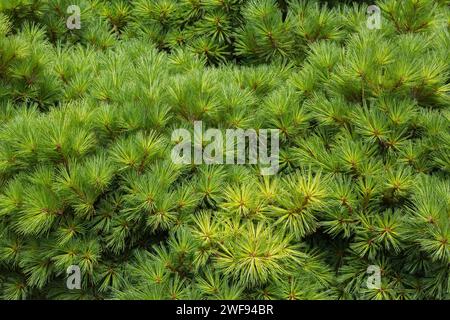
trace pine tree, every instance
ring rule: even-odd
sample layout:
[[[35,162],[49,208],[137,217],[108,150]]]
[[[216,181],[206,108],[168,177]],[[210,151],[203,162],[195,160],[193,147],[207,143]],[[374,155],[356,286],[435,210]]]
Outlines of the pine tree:
[[[382,28],[367,29],[367,1],[177,0],[149,0],[127,1],[8,0],[0,2],[0,298],[9,299],[449,299],[450,275],[450,112],[450,71],[449,2],[444,0],[376,0],[382,12]],[[280,170],[275,176],[261,176],[257,166],[176,164],[171,161],[172,131],[180,127],[192,131],[193,121],[202,121],[206,128],[278,129],[280,133]],[[81,290],[66,289],[67,267],[78,265],[82,276]],[[67,6],[75,4],[81,8],[81,29],[67,29]],[[367,286],[368,266],[379,266],[382,286],[373,289]]]

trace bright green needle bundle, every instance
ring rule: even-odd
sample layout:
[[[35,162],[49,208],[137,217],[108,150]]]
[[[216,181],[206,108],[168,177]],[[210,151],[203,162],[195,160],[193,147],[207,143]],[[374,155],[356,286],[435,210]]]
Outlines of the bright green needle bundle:
[[[45,0],[3,0],[0,5],[0,298],[5,299],[450,299],[450,71],[449,0],[375,0],[382,13],[381,29],[368,28],[367,1],[179,0]],[[279,129],[280,135],[280,169],[276,175],[262,176],[257,165],[177,164],[171,160],[172,132],[180,127],[192,131],[194,121],[202,121],[205,128]],[[67,267],[79,266],[82,278],[80,290],[66,288]],[[81,29],[69,29],[66,24],[70,4],[80,6]],[[382,274],[380,287],[367,286],[368,266],[377,266]]]

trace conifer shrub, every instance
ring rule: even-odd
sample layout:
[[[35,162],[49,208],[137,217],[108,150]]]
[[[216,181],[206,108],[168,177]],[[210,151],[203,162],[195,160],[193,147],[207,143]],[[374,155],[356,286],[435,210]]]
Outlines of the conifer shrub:
[[[3,0],[0,4],[0,298],[9,299],[449,299],[450,273],[450,71],[449,0],[316,1],[232,0]],[[278,129],[280,133],[280,170],[273,176],[262,176],[257,165],[177,164],[171,160],[172,132],[179,127],[192,131],[194,121],[202,121],[205,128],[234,129]],[[382,11],[381,29],[367,28],[367,5],[376,4]],[[66,288],[67,267],[79,266],[82,278],[80,290]],[[66,24],[70,4],[81,7],[81,29],[69,29]],[[370,265],[379,268],[382,282],[376,288],[366,285]]]

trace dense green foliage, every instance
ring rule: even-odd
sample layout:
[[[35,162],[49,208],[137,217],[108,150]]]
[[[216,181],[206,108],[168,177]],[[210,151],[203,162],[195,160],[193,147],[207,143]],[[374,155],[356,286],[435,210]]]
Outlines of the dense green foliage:
[[[450,71],[449,0],[376,0],[382,11],[382,28],[367,29],[367,1],[177,0],[108,1],[104,0],[1,0],[0,5],[0,297],[4,299],[243,299],[449,299],[450,269]],[[174,165],[170,157],[172,130],[182,127],[191,130],[193,120],[201,120],[210,128],[279,128],[281,135],[280,171],[275,176],[261,176],[256,165]],[[82,290],[66,289],[66,268],[71,265],[81,266]],[[81,29],[68,30],[66,7],[74,3],[81,7]],[[367,289],[367,266],[379,265],[382,277],[381,288]]]

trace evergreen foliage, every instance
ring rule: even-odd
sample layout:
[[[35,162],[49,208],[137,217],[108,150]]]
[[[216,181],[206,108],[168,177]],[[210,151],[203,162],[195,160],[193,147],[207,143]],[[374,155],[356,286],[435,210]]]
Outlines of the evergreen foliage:
[[[0,298],[7,299],[450,299],[450,71],[449,0],[375,0],[382,11],[382,29],[370,31],[366,25],[368,1],[236,0],[1,0],[0,5]],[[280,170],[276,176],[260,176],[257,166],[201,165],[176,165],[170,159],[172,130],[182,127],[190,130],[197,119],[209,128],[274,128],[280,130]],[[82,275],[82,290],[66,289],[66,268],[78,264]],[[67,7],[74,4],[81,7],[81,29],[67,29]],[[370,289],[366,285],[368,265],[379,265],[382,277],[381,288]]]

